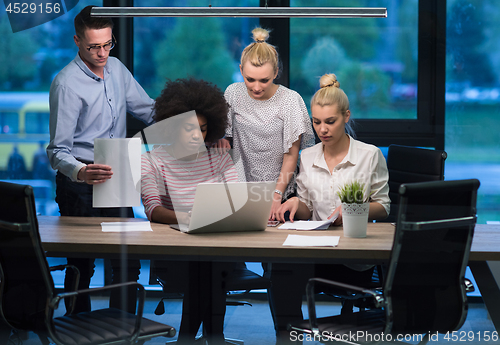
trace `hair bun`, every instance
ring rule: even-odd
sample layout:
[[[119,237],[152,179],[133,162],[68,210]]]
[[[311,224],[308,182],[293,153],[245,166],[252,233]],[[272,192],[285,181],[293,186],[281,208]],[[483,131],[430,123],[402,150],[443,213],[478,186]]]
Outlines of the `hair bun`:
[[[335,74],[331,73],[332,74],[327,74],[323,75],[320,79],[320,88],[333,87],[341,88],[340,87],[340,83],[339,83]]]
[[[269,31],[265,29],[259,27],[252,30],[253,38],[256,43],[261,43],[266,42],[269,37]]]

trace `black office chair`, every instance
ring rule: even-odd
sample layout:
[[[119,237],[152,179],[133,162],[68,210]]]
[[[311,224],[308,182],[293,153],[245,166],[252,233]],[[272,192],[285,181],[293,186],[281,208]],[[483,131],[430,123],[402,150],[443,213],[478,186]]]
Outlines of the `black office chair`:
[[[126,343],[134,343],[159,336],[172,337],[176,334],[175,328],[142,317],[145,294],[144,288],[140,284],[133,282],[71,292],[56,294],[53,280],[50,272],[54,270],[75,269],[76,276],[80,276],[75,266],[65,265],[49,268],[39,234],[32,186],[0,182],[0,316],[0,326],[3,338],[0,343],[5,344],[12,330],[32,331],[36,333],[44,344],[49,344],[49,339],[58,345],[88,345]],[[58,317],[54,317],[54,313],[63,298],[73,298],[78,295],[99,292],[122,287],[123,286],[136,286],[138,290],[138,310],[136,315],[112,308],[97,310]],[[76,280],[74,286],[78,286]]]
[[[389,175],[389,196],[391,200],[391,207],[389,216],[381,221],[394,223],[398,214],[399,202],[399,188],[401,184],[405,183],[426,182],[431,181],[444,180],[444,163],[447,156],[446,151],[426,149],[415,147],[392,144],[388,148],[387,164]],[[341,289],[334,289],[333,295],[343,301],[342,313],[351,313],[354,305],[363,309],[370,303],[358,298],[360,294],[353,296],[347,294]],[[374,271],[374,277],[371,283],[371,288],[379,287],[383,286],[386,267],[383,265],[378,265]]]
[[[399,188],[401,184],[406,183],[426,182],[433,181],[444,180],[444,164],[447,157],[447,152],[440,150],[434,150],[409,146],[391,144],[388,149],[387,164],[389,175],[389,196],[391,200],[390,214],[381,222],[396,222],[399,206]],[[372,287],[382,287],[386,270],[385,265],[378,265],[374,272],[374,278],[372,282]],[[342,310],[347,313],[352,310],[351,305],[364,307],[366,304],[365,300],[354,298],[355,299],[347,298]]]
[[[389,173],[389,196],[391,200],[391,208],[389,216],[383,222],[395,222],[398,214],[398,210],[399,186],[404,183],[411,183],[444,180],[444,164],[447,157],[447,152],[440,150],[434,150],[393,144],[388,147],[387,165]]]
[[[337,341],[343,339],[358,343],[380,338],[396,340],[398,336],[420,334],[422,342],[426,342],[431,334],[457,330],[463,325],[467,314],[466,284],[464,278],[476,220],[476,204],[479,181],[475,179],[470,180],[442,181],[408,184],[403,184],[400,188],[400,206],[390,261],[383,292],[369,290],[324,279],[314,278],[309,281],[306,292],[310,319],[304,322],[290,325],[289,330],[302,333],[321,341]],[[314,292],[316,284],[332,285],[372,296],[373,308],[348,315],[340,315],[324,318],[316,318]],[[353,338],[351,334],[362,335]]]

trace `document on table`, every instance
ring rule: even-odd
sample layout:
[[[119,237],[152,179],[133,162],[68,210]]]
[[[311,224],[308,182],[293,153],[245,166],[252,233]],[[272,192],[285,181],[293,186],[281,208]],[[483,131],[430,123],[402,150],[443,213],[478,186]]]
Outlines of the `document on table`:
[[[143,221],[139,222],[102,222],[101,224],[103,232],[123,232],[146,231],[153,231],[149,221]]]
[[[340,236],[315,236],[293,235],[289,235],[283,244],[283,246],[289,246],[312,247],[322,247],[327,246],[336,247],[339,242]]]
[[[290,230],[324,230],[328,228],[331,223],[330,219],[327,221],[294,221],[293,223],[289,221],[285,222],[284,224],[279,227],[279,229]]]
[[[296,221],[292,222],[288,221],[279,227],[279,229],[290,230],[324,230],[328,228],[332,222],[336,220],[338,216],[338,212],[333,215],[333,218],[322,221]]]

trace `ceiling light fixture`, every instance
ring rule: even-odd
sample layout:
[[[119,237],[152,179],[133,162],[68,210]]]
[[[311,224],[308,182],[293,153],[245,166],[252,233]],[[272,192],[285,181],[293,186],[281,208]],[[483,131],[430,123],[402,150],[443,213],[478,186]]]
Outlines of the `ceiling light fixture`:
[[[91,11],[91,16],[102,17],[248,17],[271,18],[383,18],[387,17],[387,8],[381,8],[341,7],[238,7],[94,7]]]

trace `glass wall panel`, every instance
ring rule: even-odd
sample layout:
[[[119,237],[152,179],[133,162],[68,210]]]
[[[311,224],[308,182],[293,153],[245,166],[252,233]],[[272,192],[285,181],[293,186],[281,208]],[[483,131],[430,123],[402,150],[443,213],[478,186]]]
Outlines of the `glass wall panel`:
[[[500,126],[500,85],[499,81],[500,69],[500,38],[498,24],[500,17],[500,7],[498,1],[478,0],[448,0],[447,5],[447,39],[445,148],[448,153],[446,164],[446,179],[467,178],[478,178],[481,182],[478,200],[479,223],[500,220],[498,209],[500,201],[500,144],[498,133]]]
[[[353,119],[416,119],[418,39],[418,0],[401,1],[351,0],[333,2],[325,0],[314,1],[298,0],[291,0],[291,6],[318,7],[387,7],[388,18],[311,19],[307,18],[291,18],[290,23],[290,87],[300,93],[309,107],[310,98],[319,87],[319,77],[326,73],[336,73],[341,86],[350,98]]]

